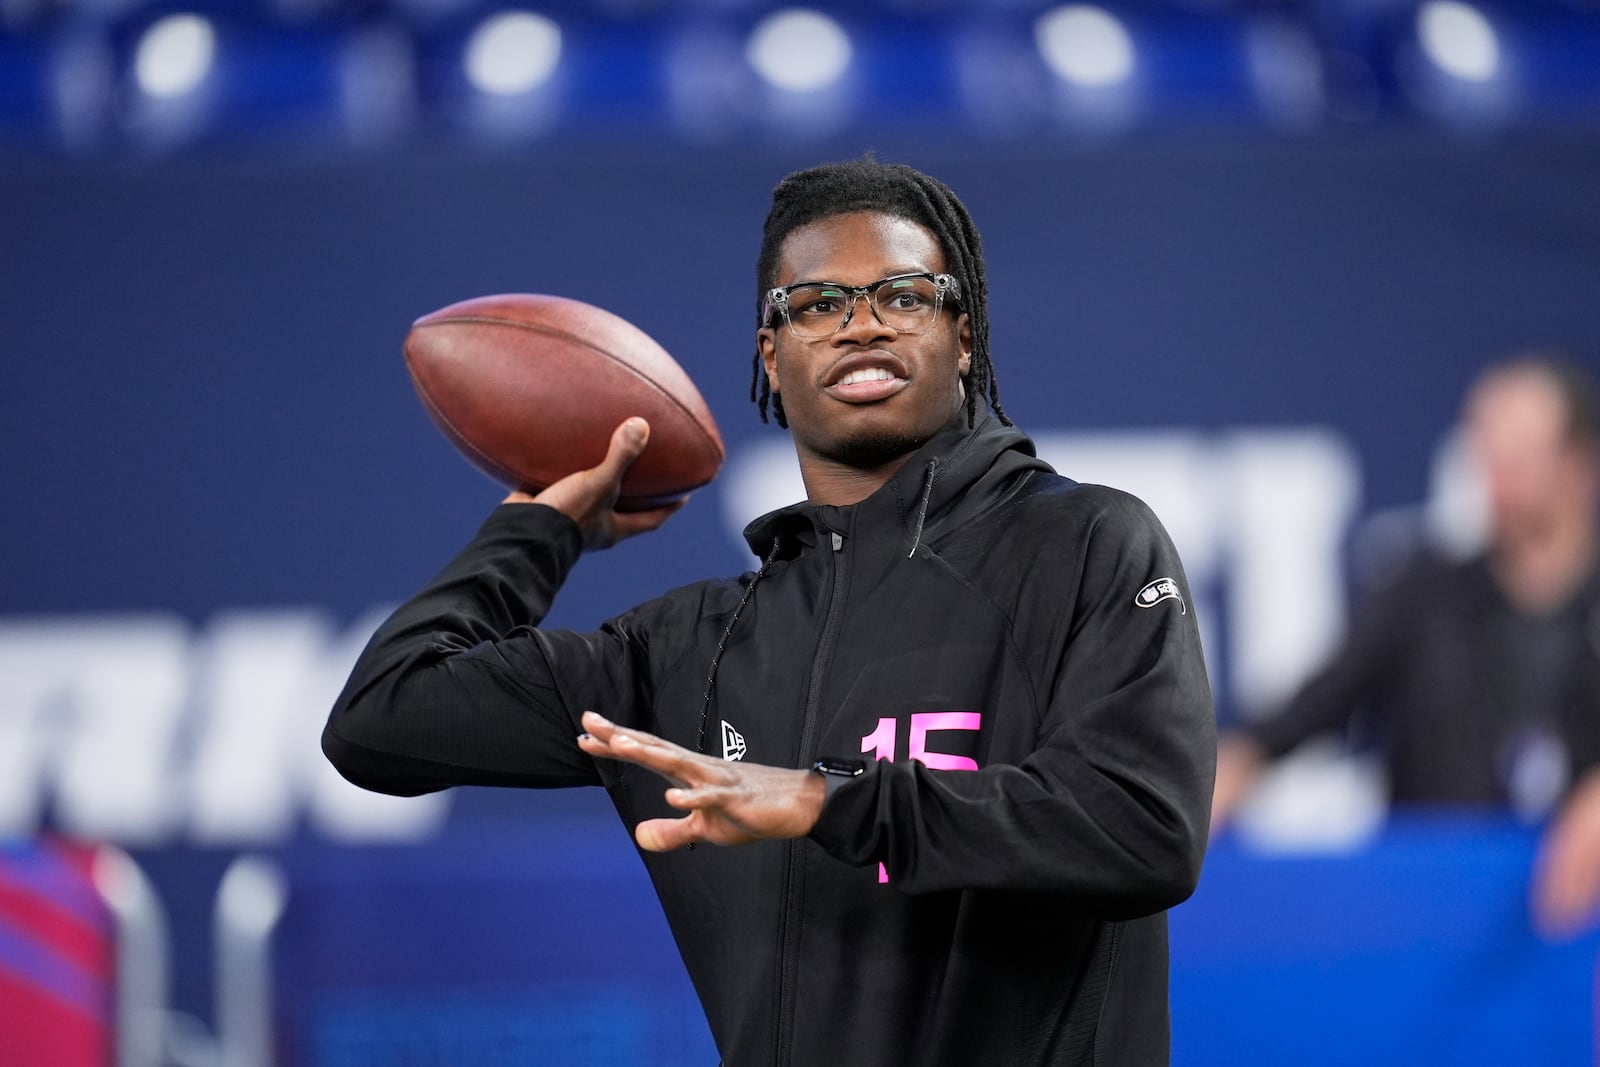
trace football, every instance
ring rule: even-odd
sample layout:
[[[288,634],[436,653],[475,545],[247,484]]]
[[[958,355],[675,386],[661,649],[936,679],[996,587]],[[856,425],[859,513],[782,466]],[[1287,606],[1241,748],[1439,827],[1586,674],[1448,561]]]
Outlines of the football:
[[[701,394],[681,366],[645,332],[611,312],[573,299],[541,294],[502,294],[475,298],[447,306],[414,321],[404,343],[404,357],[414,385],[432,420],[469,460],[506,486],[535,493],[564,476],[602,462],[613,430],[629,416],[643,416],[652,428],[647,447],[624,476],[618,510],[642,510],[674,500],[711,481],[723,461],[725,447]]]

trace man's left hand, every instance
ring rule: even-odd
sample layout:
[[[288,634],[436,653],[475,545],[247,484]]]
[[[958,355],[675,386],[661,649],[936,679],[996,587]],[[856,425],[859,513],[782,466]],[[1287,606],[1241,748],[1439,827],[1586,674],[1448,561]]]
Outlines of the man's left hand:
[[[800,837],[810,832],[819,817],[825,797],[824,779],[807,771],[725,760],[690,751],[644,731],[619,727],[593,711],[585,711],[581,722],[587,732],[578,739],[579,747],[590,756],[626,761],[650,769],[673,783],[664,793],[668,805],[689,812],[684,817],[646,820],[638,825],[635,835],[639,846],[649,851],[671,851],[700,840],[721,845],[742,845],[763,839]]]

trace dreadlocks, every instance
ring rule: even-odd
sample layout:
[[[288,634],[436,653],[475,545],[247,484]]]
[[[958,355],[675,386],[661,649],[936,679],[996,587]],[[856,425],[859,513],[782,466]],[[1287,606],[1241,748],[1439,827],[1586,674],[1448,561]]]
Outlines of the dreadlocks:
[[[965,400],[969,426],[975,419],[978,394],[982,393],[1003,424],[1012,425],[1002,408],[989,351],[986,276],[979,234],[965,206],[946,185],[934,178],[901,164],[881,164],[870,158],[819,166],[790,174],[774,190],[772,206],[766,218],[757,269],[758,321],[767,291],[774,287],[781,246],[792,231],[822,219],[859,211],[877,212],[919,223],[933,234],[959,287],[959,307],[968,315],[973,344]],[[758,351],[754,360],[751,398],[757,405],[762,421],[767,422],[769,405],[778,426],[788,427],[781,396],[772,392]]]

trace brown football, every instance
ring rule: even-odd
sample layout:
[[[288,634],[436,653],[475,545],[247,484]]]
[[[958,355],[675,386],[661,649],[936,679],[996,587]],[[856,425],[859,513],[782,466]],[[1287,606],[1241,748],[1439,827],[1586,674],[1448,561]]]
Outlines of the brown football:
[[[450,305],[416,320],[405,339],[404,354],[413,383],[433,421],[470,461],[509,487],[536,492],[566,475],[599,464],[615,428],[629,416],[643,416],[651,426],[649,444],[624,477],[618,509],[639,510],[673,500],[712,480],[724,459],[724,448],[717,427],[700,393],[680,365],[646,333],[613,313],[573,299],[540,294],[505,294],[475,298]]]

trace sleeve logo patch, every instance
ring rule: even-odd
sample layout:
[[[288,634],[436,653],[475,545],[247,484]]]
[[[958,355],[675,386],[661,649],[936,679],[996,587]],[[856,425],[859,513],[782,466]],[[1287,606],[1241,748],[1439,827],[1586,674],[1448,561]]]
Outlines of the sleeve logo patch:
[[[1135,598],[1136,605],[1141,608],[1150,608],[1165,600],[1176,600],[1180,605],[1183,615],[1187,613],[1186,603],[1175,581],[1169,577],[1162,577],[1149,582],[1139,591]]]

